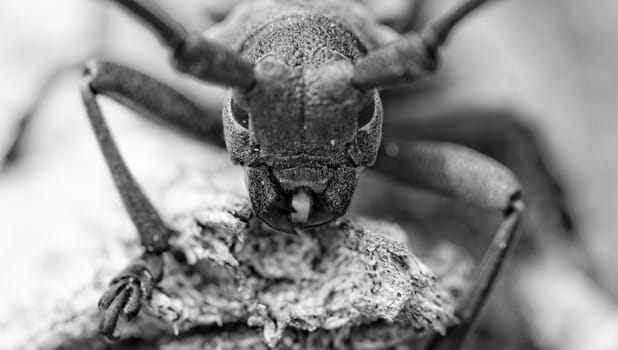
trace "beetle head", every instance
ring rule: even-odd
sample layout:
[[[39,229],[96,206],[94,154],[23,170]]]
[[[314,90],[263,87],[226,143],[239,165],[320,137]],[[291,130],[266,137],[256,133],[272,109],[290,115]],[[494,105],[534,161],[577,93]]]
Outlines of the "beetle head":
[[[341,57],[316,66],[291,67],[268,56],[255,65],[256,85],[248,91],[234,90],[226,99],[223,113],[226,143],[234,163],[245,166],[248,192],[256,215],[268,224],[280,230],[293,231],[295,227],[308,228],[325,224],[344,214],[349,205],[358,180],[359,170],[375,162],[380,141],[383,111],[377,91],[363,92],[353,87],[350,82],[354,73],[352,63]]]

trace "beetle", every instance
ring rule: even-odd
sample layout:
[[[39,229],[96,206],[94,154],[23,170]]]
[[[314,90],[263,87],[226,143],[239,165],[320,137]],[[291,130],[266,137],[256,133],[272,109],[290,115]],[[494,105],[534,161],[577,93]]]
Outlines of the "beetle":
[[[103,315],[99,331],[112,339],[120,316],[131,319],[139,313],[142,300],[149,298],[153,287],[163,276],[163,254],[169,250],[168,239],[171,234],[127,167],[108,128],[96,96],[108,96],[123,104],[227,149],[233,162],[245,168],[248,192],[255,215],[269,226],[282,231],[309,230],[329,223],[345,214],[350,204],[361,169],[371,167],[409,185],[445,194],[477,205],[503,211],[504,217],[480,265],[476,285],[455,313],[463,321],[444,336],[436,336],[428,348],[454,349],[461,344],[483,304],[517,235],[517,229],[524,207],[518,180],[505,166],[478,152],[454,142],[413,139],[390,142],[380,149],[384,113],[378,89],[412,83],[437,70],[439,51],[456,24],[489,0],[466,0],[419,31],[404,33],[396,40],[385,39],[377,22],[357,4],[349,1],[323,0],[308,2],[297,0],[271,0],[247,1],[237,6],[209,36],[189,32],[152,4],[142,0],[111,0],[147,24],[172,53],[172,63],[177,70],[201,80],[231,88],[224,102],[222,122],[174,89],[142,73],[115,63],[96,60],[85,65],[81,92],[91,125],[125,207],[139,234],[144,253],[114,278],[99,302]]]

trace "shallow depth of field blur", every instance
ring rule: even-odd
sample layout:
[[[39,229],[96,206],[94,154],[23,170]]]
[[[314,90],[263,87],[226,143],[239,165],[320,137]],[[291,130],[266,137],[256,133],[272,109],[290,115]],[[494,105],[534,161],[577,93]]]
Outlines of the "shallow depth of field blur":
[[[603,298],[602,307],[588,309],[571,304],[573,312],[555,311],[568,317],[581,317],[591,330],[616,326],[613,339],[577,339],[567,343],[570,349],[616,349],[618,345],[618,255],[615,251],[618,246],[618,32],[618,2],[609,0],[504,0],[487,7],[468,20],[451,39],[452,50],[466,50],[457,44],[460,37],[472,42],[479,33],[500,53],[478,51],[479,61],[505,57],[512,62],[512,79],[499,82],[512,85],[535,117],[531,122],[537,127],[550,162],[565,187],[582,251],[592,262],[585,286],[594,286],[594,293],[560,289],[560,285],[551,286],[559,294],[551,298],[575,293]],[[13,171],[0,174],[0,326],[20,314],[37,313],[31,306],[33,298],[57,298],[93,277],[93,266],[107,264],[105,260],[83,265],[84,257],[105,247],[107,241],[120,238],[113,234],[130,226],[125,218],[118,220],[118,200],[88,125],[78,93],[79,74],[70,74],[54,85],[52,94],[41,108],[28,136],[24,158]],[[0,152],[4,152],[14,133],[17,117],[33,97],[42,79],[52,67],[94,56],[112,58],[160,77],[169,77],[172,73],[166,62],[168,55],[158,44],[155,38],[124,13],[100,0],[67,0],[59,1],[23,0],[0,2]],[[211,169],[228,169],[227,157],[210,157],[212,150],[197,151],[201,145],[138,119],[111,102],[103,105],[111,115],[131,116],[109,118],[129,161],[140,177],[158,177],[170,170],[169,161],[179,164],[202,163]],[[203,29],[213,22],[205,14],[224,10],[229,1],[159,0],[165,8],[192,28]],[[218,103],[222,90],[190,82],[180,87],[207,103]],[[243,185],[242,172],[232,171],[219,187]],[[553,349],[558,342],[550,337],[538,347]],[[43,274],[54,284],[42,284],[37,277]],[[483,94],[492,94],[492,84],[481,87]],[[454,61],[447,48],[444,52],[446,61]],[[124,262],[114,262],[110,268],[119,269]],[[544,283],[552,284],[552,275],[546,275]],[[399,0],[387,1],[396,7]],[[459,0],[440,0],[452,4]],[[389,6],[380,9],[388,13]]]

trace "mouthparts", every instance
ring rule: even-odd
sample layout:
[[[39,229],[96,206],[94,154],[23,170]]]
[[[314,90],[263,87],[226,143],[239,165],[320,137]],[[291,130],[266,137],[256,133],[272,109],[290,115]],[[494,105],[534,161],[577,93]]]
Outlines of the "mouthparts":
[[[295,192],[292,198],[291,203],[292,208],[291,217],[292,222],[294,226],[299,227],[305,227],[309,220],[310,213],[312,206],[312,197],[309,191],[303,187],[299,187]]]

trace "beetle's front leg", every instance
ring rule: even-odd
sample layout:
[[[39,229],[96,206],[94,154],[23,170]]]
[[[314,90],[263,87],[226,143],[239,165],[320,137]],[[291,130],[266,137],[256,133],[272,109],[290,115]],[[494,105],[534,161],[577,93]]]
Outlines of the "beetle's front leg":
[[[142,244],[146,251],[143,256],[133,262],[115,278],[111,282],[108,289],[99,302],[99,306],[102,310],[106,310],[99,327],[100,332],[110,340],[118,339],[114,334],[119,317],[122,315],[129,319],[133,318],[139,311],[143,300],[150,297],[153,284],[160,280],[163,274],[163,262],[161,254],[168,250],[168,239],[170,235],[168,230],[151,204],[129,171],[111,135],[95,98],[96,91],[91,84],[93,78],[87,75],[82,88],[82,95],[90,121],[97,138],[99,144],[124,204],[139,233]]]
[[[155,253],[145,252],[141,257],[135,260],[111,281],[108,288],[99,301],[99,309],[104,311],[104,315],[99,327],[99,331],[107,338],[111,340],[117,340],[118,336],[114,335],[119,318],[122,316],[128,320],[133,319],[140,312],[142,300],[150,300],[154,286],[158,282],[162,279],[164,267],[162,253]]]
[[[120,102],[164,121],[199,136],[203,139],[213,141],[220,144],[220,125],[202,110],[180,94],[163,84],[140,73],[118,65],[102,62],[93,62],[87,66],[82,87],[82,95],[89,119],[104,157],[128,214],[136,228],[145,251],[141,257],[134,261],[112,281],[99,303],[100,308],[105,311],[100,327],[101,333],[111,339],[115,338],[114,333],[120,316],[130,319],[137,315],[143,301],[150,298],[153,287],[162,278],[164,269],[162,256],[169,248],[168,240],[171,233],[130,172],[122,157],[108,128],[96,98],[97,94],[105,94]]]
[[[386,151],[379,157],[375,167],[383,173],[413,186],[437,192],[487,208],[501,210],[504,215],[503,220],[486,252],[478,270],[475,285],[461,306],[456,310],[456,314],[463,322],[448,332],[446,337],[437,338],[429,349],[457,349],[463,342],[476,317],[480,311],[500,271],[506,256],[516,239],[517,227],[524,209],[524,204],[521,196],[519,183],[513,174],[505,167],[488,157],[464,146],[444,142],[424,141],[392,142],[390,151]]]

